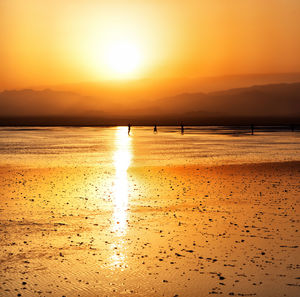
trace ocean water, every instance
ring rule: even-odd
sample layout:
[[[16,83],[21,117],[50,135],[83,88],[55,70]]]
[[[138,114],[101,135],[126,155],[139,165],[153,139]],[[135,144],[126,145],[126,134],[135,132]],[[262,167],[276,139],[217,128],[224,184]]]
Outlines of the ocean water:
[[[287,161],[300,160],[300,131],[291,132],[287,130],[258,127],[253,136],[248,128],[209,127],[186,127],[183,136],[180,132],[180,127],[158,127],[158,132],[153,134],[153,127],[132,127],[130,134],[127,127],[0,127],[0,155],[1,165],[21,165],[37,167],[44,166],[54,167],[59,166],[112,166],[116,162],[129,162],[131,166],[150,166],[188,164],[214,165],[240,163]]]
[[[41,296],[79,296],[83,297],[98,296],[114,297],[119,296],[178,296],[195,297],[216,294],[245,296],[299,297],[299,235],[299,166],[246,166],[239,171],[235,168],[184,168],[136,167],[147,165],[201,164],[206,165],[276,161],[300,160],[300,133],[273,129],[260,128],[253,136],[248,129],[217,127],[188,127],[183,136],[178,127],[158,127],[158,134],[153,134],[153,127],[133,127],[129,137],[126,127],[76,128],[70,127],[40,128],[2,127],[0,131],[0,166],[11,165],[9,169],[3,167],[0,176],[0,296],[15,296],[19,293],[24,297]],[[30,170],[25,166],[38,167]]]

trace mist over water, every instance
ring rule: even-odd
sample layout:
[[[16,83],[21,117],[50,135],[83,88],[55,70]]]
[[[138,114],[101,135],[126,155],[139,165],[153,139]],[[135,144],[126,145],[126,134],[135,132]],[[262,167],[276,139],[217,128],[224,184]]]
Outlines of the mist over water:
[[[180,127],[158,127],[158,133],[153,134],[153,127],[133,127],[129,137],[127,127],[15,127],[1,127],[0,132],[0,153],[1,163],[5,165],[50,166],[113,166],[116,141],[127,144],[127,138],[130,138],[131,166],[193,164],[215,165],[236,163],[289,161],[300,160],[300,133],[286,130],[267,129],[260,127],[255,131],[255,135],[251,135],[251,131],[246,128],[206,127],[186,127],[184,135],[180,134]]]

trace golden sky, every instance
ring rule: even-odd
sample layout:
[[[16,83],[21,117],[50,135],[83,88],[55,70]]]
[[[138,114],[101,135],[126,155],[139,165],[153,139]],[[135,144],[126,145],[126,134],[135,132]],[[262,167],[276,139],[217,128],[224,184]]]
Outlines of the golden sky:
[[[167,78],[186,78],[235,74],[300,72],[300,0],[209,0],[205,1],[181,0],[111,0],[107,1],[95,0],[0,0],[0,89],[71,83],[87,81],[97,81],[152,78],[156,79]]]

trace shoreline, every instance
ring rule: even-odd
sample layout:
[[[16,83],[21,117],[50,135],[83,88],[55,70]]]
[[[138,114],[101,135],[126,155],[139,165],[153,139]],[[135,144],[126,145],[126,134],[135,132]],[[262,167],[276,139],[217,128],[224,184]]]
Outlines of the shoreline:
[[[291,165],[300,166],[300,160],[293,160],[289,161],[276,161],[272,162],[268,161],[256,162],[251,162],[231,163],[231,162],[223,164],[211,164],[195,163],[177,164],[155,165],[140,165],[136,164],[133,166],[129,166],[128,171],[133,169],[144,168],[158,168],[163,167],[172,168],[176,167],[177,168],[195,168],[193,167],[206,168],[240,167],[247,166],[245,167],[262,166],[272,166],[281,165],[286,166]],[[0,169],[6,169],[10,168],[11,169],[17,168],[22,169],[41,169],[45,170],[50,169],[52,170],[57,169],[74,169],[78,168],[93,169],[99,168],[106,169],[114,169],[114,165],[95,165],[91,166],[78,164],[74,166],[70,165],[54,166],[53,167],[38,165],[40,166],[35,166],[24,164],[0,164]]]

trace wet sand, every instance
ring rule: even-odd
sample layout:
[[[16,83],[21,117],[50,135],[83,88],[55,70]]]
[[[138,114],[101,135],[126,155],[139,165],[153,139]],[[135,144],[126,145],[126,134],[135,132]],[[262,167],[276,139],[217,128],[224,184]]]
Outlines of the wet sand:
[[[222,294],[226,296],[300,296],[299,218],[300,214],[300,162],[227,165],[214,167],[196,166],[131,167],[124,173],[118,173],[113,168],[87,167],[34,168],[22,167],[0,167],[0,296],[209,296],[213,294]]]

